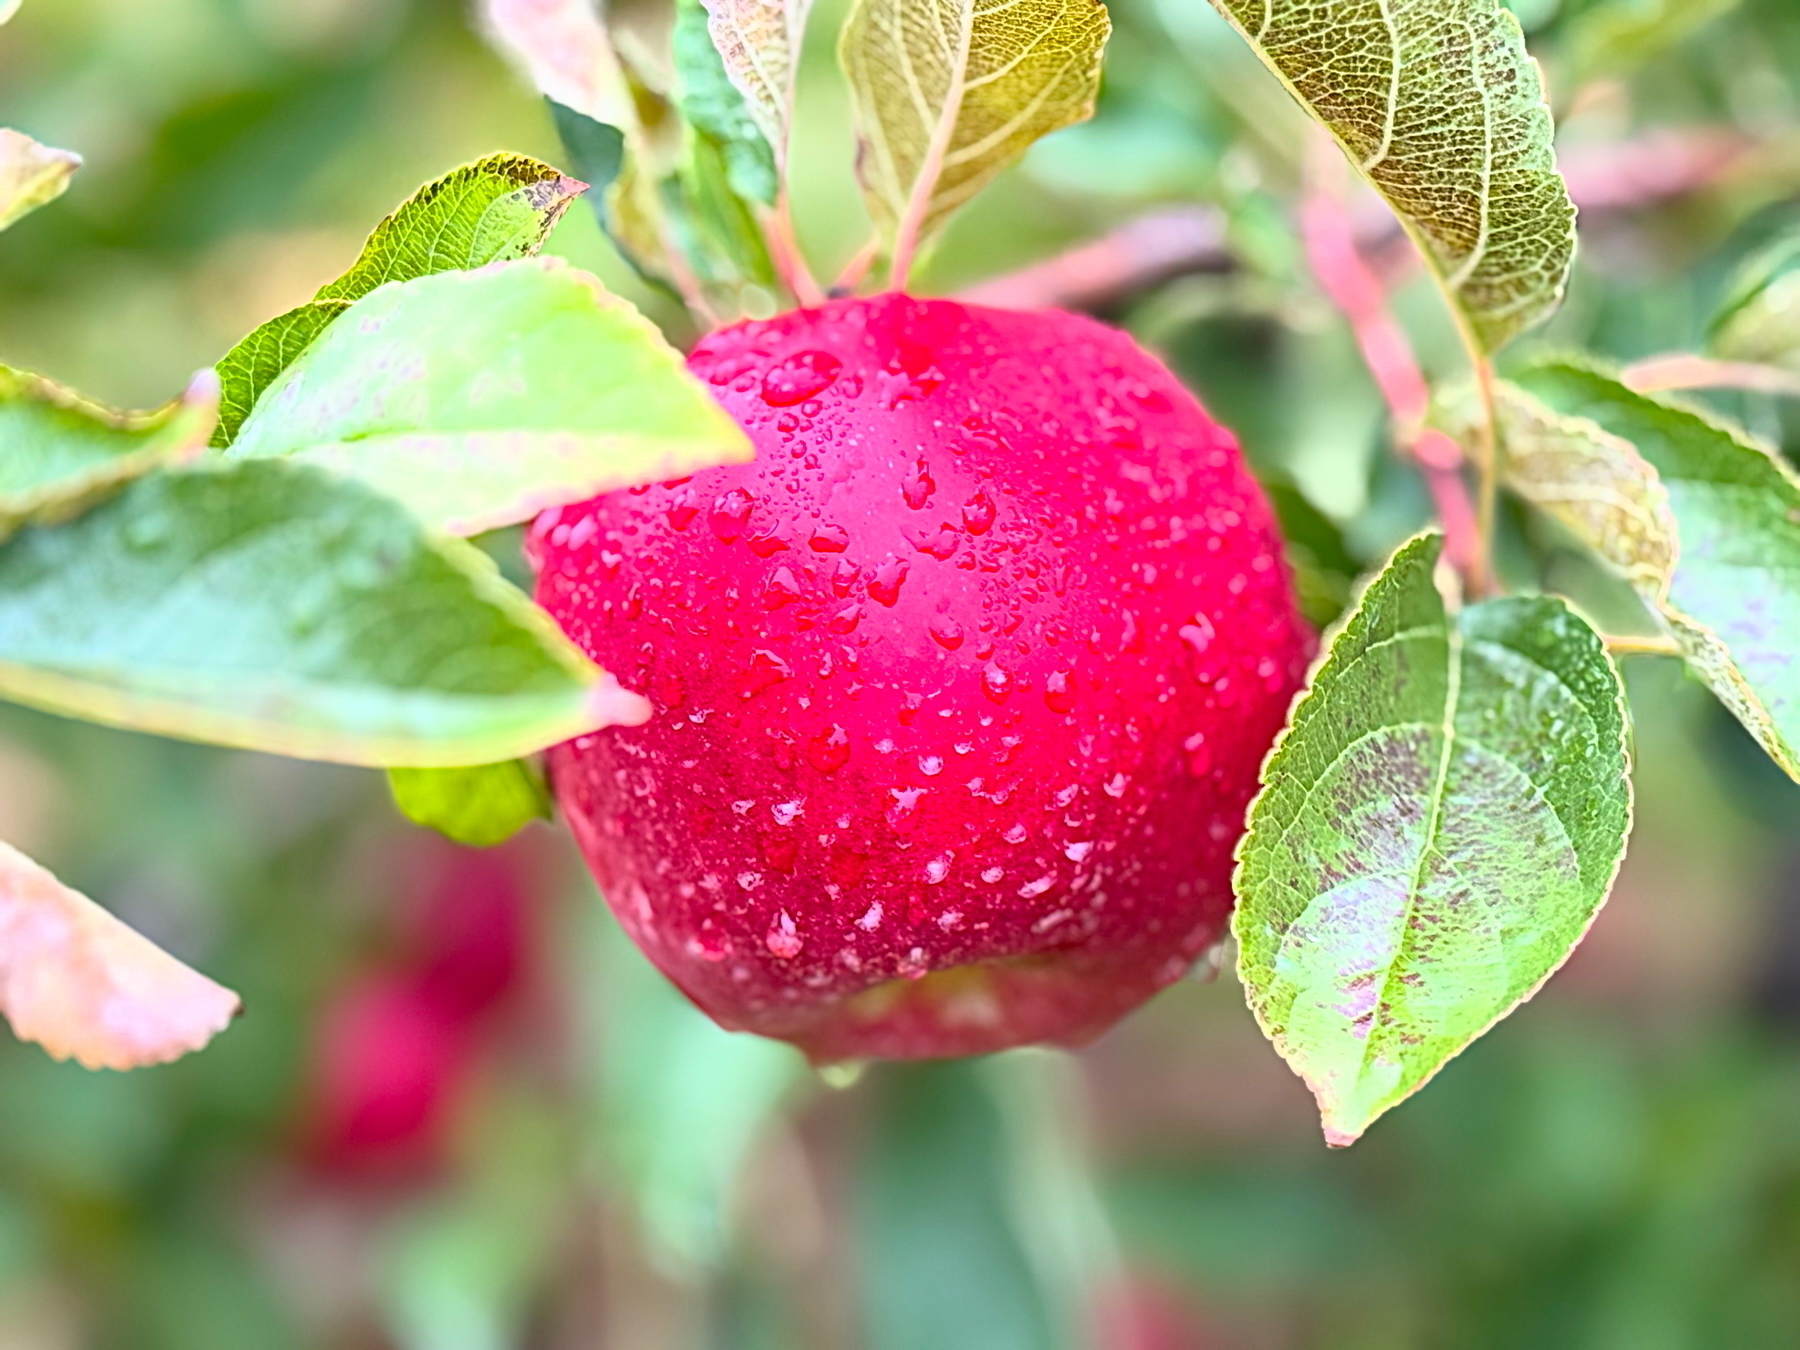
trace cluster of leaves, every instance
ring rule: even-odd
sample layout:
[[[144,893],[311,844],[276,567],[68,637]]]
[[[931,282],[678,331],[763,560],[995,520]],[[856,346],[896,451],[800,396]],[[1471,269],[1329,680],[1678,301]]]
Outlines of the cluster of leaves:
[[[1508,597],[1462,606],[1455,577],[1436,567],[1443,538],[1431,533],[1399,548],[1334,633],[1267,766],[1239,857],[1236,927],[1243,987],[1264,1030],[1318,1097],[1328,1142],[1345,1145],[1536,989],[1567,958],[1602,906],[1624,853],[1630,822],[1628,723],[1622,683],[1602,636],[1558,597]],[[1634,586],[1659,637],[1612,639],[1615,649],[1682,656],[1784,769],[1799,778],[1800,688],[1793,676],[1800,645],[1800,481],[1777,454],[1717,417],[1641,391],[1594,360],[1538,356],[1497,372],[1498,350],[1557,308],[1574,253],[1574,211],[1553,159],[1550,114],[1515,17],[1495,0],[1448,0],[1400,8],[1214,0],[1396,213],[1444,293],[1474,368],[1469,386],[1438,391],[1436,422],[1477,455],[1483,501],[1468,580],[1484,585],[1495,485],[1501,481]],[[1718,323],[1720,353],[1761,363],[1789,359],[1800,330],[1782,326],[1785,251],[1748,277]]]
[[[536,161],[505,155],[467,166],[423,188],[377,227],[354,266],[307,303],[260,326],[170,406],[148,414],[114,414],[36,375],[0,370],[0,695],[20,703],[115,726],[305,758],[406,769],[396,788],[404,805],[428,815],[494,843],[496,815],[526,820],[546,810],[533,769],[508,759],[609,724],[643,718],[648,709],[579,652],[467,536],[524,521],[545,507],[747,456],[748,444],[653,326],[587,275],[536,252],[583,185]],[[0,1004],[19,1034],[90,1065],[121,1067],[169,1058],[203,1043],[231,1017],[236,998],[172,960],[11,849],[0,854],[0,926],[10,933]]]

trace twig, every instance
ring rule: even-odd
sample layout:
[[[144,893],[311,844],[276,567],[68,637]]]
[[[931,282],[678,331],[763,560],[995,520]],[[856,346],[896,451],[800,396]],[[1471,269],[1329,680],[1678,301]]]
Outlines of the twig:
[[[1308,187],[1300,209],[1301,230],[1309,263],[1322,288],[1348,321],[1368,367],[1389,408],[1395,440],[1421,471],[1443,527],[1448,558],[1476,595],[1488,590],[1484,521],[1470,496],[1461,448],[1449,435],[1426,425],[1431,393],[1409,340],[1387,304],[1386,289],[1358,249],[1345,196],[1344,160],[1333,144],[1324,141],[1308,161]]]
[[[1756,363],[1720,360],[1684,353],[1675,353],[1643,359],[1628,366],[1621,372],[1622,382],[1639,393],[1706,388],[1728,388],[1791,397],[1800,397],[1800,374],[1779,367]]]
[[[1231,270],[1238,263],[1228,246],[1222,213],[1208,206],[1154,211],[1076,249],[960,292],[960,298],[1007,308],[1063,308],[1091,310],[1113,308],[1178,276]],[[1758,147],[1736,133],[1709,127],[1686,131],[1664,131],[1621,142],[1575,146],[1561,152],[1560,164],[1574,201],[1587,218],[1650,208],[1706,189],[1733,172]],[[1405,238],[1391,212],[1374,200],[1352,209],[1356,245],[1365,258],[1378,258]],[[860,283],[874,257],[860,257],[832,289],[846,294]],[[1409,245],[1397,256],[1414,261]]]
[[[1105,308],[1120,296],[1150,289],[1172,278],[1200,271],[1227,270],[1231,265],[1223,213],[1213,207],[1187,206],[1157,211],[1137,218],[1098,239],[1042,263],[981,283],[961,293],[962,300],[1011,309],[1067,308],[1080,310]]]

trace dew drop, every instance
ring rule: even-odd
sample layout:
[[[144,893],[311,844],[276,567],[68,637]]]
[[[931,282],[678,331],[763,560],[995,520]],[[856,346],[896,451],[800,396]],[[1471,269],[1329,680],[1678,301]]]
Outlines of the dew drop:
[[[748,492],[741,488],[734,488],[715,500],[709,515],[709,523],[714,534],[722,542],[731,542],[740,537],[748,521],[753,504],[753,500]]]
[[[1045,702],[1051,711],[1060,714],[1070,713],[1075,705],[1075,694],[1071,673],[1067,671],[1054,671],[1045,680]]]
[[[996,517],[996,509],[993,501],[985,489],[980,489],[962,507],[962,516],[965,527],[972,535],[984,535],[992,526]]]
[[[954,651],[962,645],[965,636],[961,627],[954,619],[940,615],[933,618],[929,625],[929,631],[934,640],[946,650]]]
[[[772,610],[797,600],[801,594],[801,587],[792,570],[785,566],[776,569],[765,585],[761,598],[764,606]]]
[[[850,540],[849,530],[839,526],[821,522],[813,531],[808,542],[813,551],[823,553],[842,553],[848,548]]]
[[[930,473],[926,460],[922,456],[914,462],[903,478],[901,488],[904,501],[912,510],[922,510],[929,502],[936,489],[936,484]]]
[[[809,350],[787,357],[770,368],[763,377],[760,391],[763,402],[774,407],[790,407],[801,403],[824,391],[835,381],[843,363],[835,356],[823,351]]]
[[[1012,688],[1012,677],[997,662],[990,660],[982,669],[983,691],[990,700],[996,703],[1004,702],[1009,696]]]
[[[910,569],[909,561],[889,554],[884,562],[877,567],[868,587],[870,596],[886,607],[893,607],[897,602],[901,587]]]
[[[799,936],[793,919],[786,911],[781,910],[766,934],[765,943],[772,954],[783,960],[794,958],[802,949],[803,939]]]
[[[850,757],[850,742],[847,731],[840,725],[834,724],[809,741],[807,748],[807,757],[810,764],[820,772],[833,773],[842,767]]]

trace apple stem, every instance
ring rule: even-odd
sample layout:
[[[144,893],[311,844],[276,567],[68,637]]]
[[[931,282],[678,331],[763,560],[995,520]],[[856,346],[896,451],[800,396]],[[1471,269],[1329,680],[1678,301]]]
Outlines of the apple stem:
[[[1423,476],[1445,534],[1446,557],[1462,576],[1470,594],[1478,596],[1491,592],[1486,543],[1489,531],[1468,485],[1464,450],[1452,437],[1428,424],[1430,388],[1407,335],[1387,304],[1387,286],[1357,248],[1352,216],[1346,200],[1344,163],[1335,146],[1326,142],[1308,157],[1308,188],[1300,207],[1301,233],[1310,266],[1322,289],[1347,319],[1366,364],[1390,410],[1395,442]]]

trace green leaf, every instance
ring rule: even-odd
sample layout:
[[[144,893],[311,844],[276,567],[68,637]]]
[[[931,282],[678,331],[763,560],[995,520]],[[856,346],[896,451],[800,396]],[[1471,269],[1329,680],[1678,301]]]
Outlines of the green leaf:
[[[1450,613],[1434,579],[1442,538],[1431,534],[1406,543],[1368,587],[1348,622],[1333,639],[1264,771],[1235,875],[1240,977],[1260,1025],[1319,1100],[1327,1142],[1344,1146],[1536,990],[1567,957],[1603,904],[1623,854],[1630,813],[1625,717],[1621,684],[1597,634],[1561,600],[1546,596],[1505,598]]]
[[[764,129],[726,69],[708,27],[708,13],[698,0],[678,0],[673,38],[674,61],[681,84],[680,108],[696,136],[714,143],[724,163],[726,180],[737,196],[772,205],[780,186],[776,158]]]
[[[1519,372],[1516,383],[1559,413],[1590,420],[1609,434],[1630,443],[1661,479],[1676,523],[1680,546],[1662,615],[1694,669],[1788,773],[1800,779],[1800,478],[1775,454],[1735,428],[1695,408],[1633,391],[1605,372],[1568,361],[1550,361]]]
[[[765,145],[772,149],[774,165],[785,167],[793,117],[795,82],[811,0],[705,0],[704,13],[711,46],[717,53],[717,67],[741,96],[740,102]],[[684,98],[683,106],[689,117],[716,137],[727,140],[726,133],[704,124]],[[703,101],[723,106],[723,96],[709,91]],[[681,38],[677,29],[677,64],[682,65]],[[696,0],[682,0],[683,11],[696,6]],[[696,52],[690,62],[697,67],[702,64]],[[773,194],[760,200],[773,201]]]
[[[588,275],[556,259],[534,259],[424,277],[388,286],[358,301],[343,320],[327,328],[267,390],[228,453],[237,458],[289,456],[362,479],[404,503],[423,520],[464,535],[528,519],[544,509],[625,486],[679,477],[713,465],[751,458],[749,441],[653,325]]]
[[[1495,0],[1212,0],[1307,111],[1330,131],[1365,177],[1382,193],[1418,246],[1475,347],[1490,353],[1552,313],[1561,300],[1575,249],[1574,208],[1555,165],[1552,122],[1537,65],[1527,54],[1517,18]]]
[[[423,187],[376,226],[353,268],[318,291],[313,301],[275,318],[253,331],[218,363],[221,380],[221,419],[212,444],[228,446],[266,388],[351,303],[385,283],[535,255],[568,206],[587,186],[538,161],[519,155],[496,155],[461,167]]]
[[[52,149],[15,130],[0,127],[0,230],[4,230],[28,213],[60,196],[83,161],[80,156],[68,151]]]
[[[1785,237],[1750,259],[1739,271],[1728,289],[1727,297],[1713,321],[1709,345],[1714,353],[1725,359],[1760,363],[1800,369],[1800,234]]]
[[[389,771],[390,786],[397,806],[411,821],[435,830],[460,844],[486,849],[504,842],[534,820],[552,818],[551,800],[539,769],[529,761],[515,759],[496,764],[440,769],[397,768]]]
[[[214,459],[189,469],[153,471],[66,525],[24,528],[0,548],[0,698],[109,725],[298,757],[367,765],[444,766],[490,763],[529,752],[613,722],[641,720],[648,706],[604,676],[473,545],[430,535],[398,504],[354,482],[303,466],[267,461],[224,463]]]
[[[184,398],[149,413],[121,413],[98,405],[41,376],[0,367],[0,541],[28,520],[47,523],[72,515],[108,492],[158,466],[203,450],[215,418],[216,384],[208,373],[197,379]]]
[[[842,34],[839,55],[851,87],[860,141],[856,164],[866,203],[890,245],[903,251],[932,237],[950,215],[1037,140],[1055,130],[1092,116],[1097,95],[1102,50],[1110,31],[1110,19],[1099,0],[1024,0],[985,7],[972,0],[857,0]]]
[[[591,185],[591,201],[605,224],[605,194],[623,170],[625,157],[624,135],[619,128],[605,124],[551,99],[546,98],[557,132],[573,166]]]

